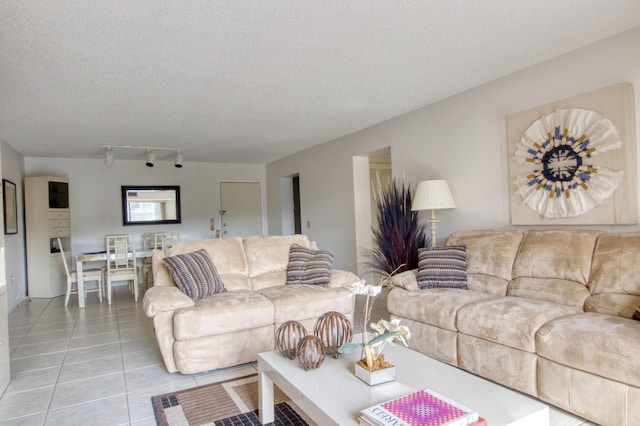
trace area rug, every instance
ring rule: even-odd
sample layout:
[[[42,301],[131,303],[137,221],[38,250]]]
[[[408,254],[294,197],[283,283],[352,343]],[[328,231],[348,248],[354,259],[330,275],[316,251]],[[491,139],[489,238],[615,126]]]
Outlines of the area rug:
[[[152,397],[151,399],[155,414],[157,424],[161,426],[232,425],[261,425],[258,415],[258,383],[257,374],[243,377]],[[293,403],[276,385],[274,389],[275,409],[275,420],[273,425],[286,426],[315,425],[298,406]]]

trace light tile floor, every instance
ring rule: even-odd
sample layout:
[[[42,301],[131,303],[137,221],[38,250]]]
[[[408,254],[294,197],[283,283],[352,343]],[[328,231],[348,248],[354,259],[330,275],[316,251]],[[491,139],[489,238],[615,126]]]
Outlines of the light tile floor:
[[[0,426],[9,425],[155,425],[155,419],[150,400],[151,396],[250,374],[256,371],[255,363],[194,375],[168,374],[164,368],[153,334],[151,320],[144,315],[141,302],[135,303],[126,287],[117,287],[112,305],[100,304],[94,294],[88,295],[86,309],[79,309],[74,295],[68,307],[64,308],[64,298],[36,299],[24,303],[9,314],[12,380],[0,401]],[[584,424],[582,420],[552,408],[552,426],[574,426]],[[386,317],[386,291],[376,302],[372,318],[376,319]]]

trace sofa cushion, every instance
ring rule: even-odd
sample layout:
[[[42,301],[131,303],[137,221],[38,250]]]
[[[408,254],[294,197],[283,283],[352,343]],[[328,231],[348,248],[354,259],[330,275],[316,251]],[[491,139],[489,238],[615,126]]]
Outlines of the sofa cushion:
[[[467,289],[467,255],[465,246],[445,246],[418,250],[418,272],[417,279],[419,289],[432,288],[456,288]]]
[[[472,230],[468,231],[458,231],[453,233],[447,238],[446,245],[464,245],[467,249],[467,282],[470,289],[502,296],[506,295],[508,284],[512,277],[512,267],[521,241],[523,237],[523,232],[516,230]]]
[[[258,293],[247,291],[229,291],[213,295],[200,300],[192,308],[176,310],[173,319],[174,333],[176,340],[186,340],[247,330],[273,324],[274,316],[274,306],[268,299]]]
[[[226,292],[226,290],[209,255],[205,250],[201,249],[194,252],[167,257],[162,260],[170,272],[172,277],[179,289],[193,300],[198,300],[213,294]]]
[[[435,288],[408,292],[402,289],[392,289],[389,293],[387,299],[387,308],[390,313],[398,316],[452,331],[457,331],[456,324],[457,311],[462,307],[475,302],[495,298],[496,296],[477,291],[448,288]]]
[[[279,271],[286,271],[289,260],[289,255],[290,247],[295,244],[303,247],[310,248],[310,243],[306,235],[286,235],[284,236],[251,236],[242,238],[249,267],[249,276],[252,278],[268,272]]]
[[[328,284],[331,278],[334,253],[330,251],[322,250],[314,250],[295,244],[290,247],[286,285],[301,284],[308,284],[313,285]]]
[[[224,283],[227,290],[249,290],[250,288],[247,263],[241,238],[236,237],[179,242],[170,247],[166,251],[154,250],[153,259],[154,286],[167,285],[175,285],[170,275],[163,262],[161,261],[163,257],[187,253],[201,249],[206,250],[214,263],[220,277]]]
[[[604,234],[599,237],[596,244],[591,269],[591,276],[588,285],[591,295],[585,306],[586,311],[605,313],[629,318],[633,316],[635,309],[640,303],[640,275],[637,270],[637,266],[640,262],[640,233],[616,233]]]
[[[582,308],[589,295],[587,286],[592,258],[597,238],[603,231],[577,229],[534,229],[526,231],[513,265],[513,281],[508,288],[508,295],[536,299],[556,303],[560,303]]]
[[[276,329],[280,324],[290,320],[302,320],[310,318],[316,318],[325,313],[331,311],[338,311],[346,314],[353,312],[354,298],[350,297],[351,293],[348,288],[331,288],[313,285],[303,285],[277,286],[263,289],[258,292],[270,300],[273,304],[275,308],[275,323]]]
[[[592,313],[581,313],[560,318],[543,325],[537,333],[536,338],[537,349],[540,356],[563,365],[635,386],[640,388],[640,324],[635,321],[606,314]]]
[[[494,299],[474,303],[461,307],[458,311],[456,326],[459,332],[493,342],[530,352],[535,352],[535,334],[541,326],[554,319],[580,312],[579,308],[537,300],[506,296]]]

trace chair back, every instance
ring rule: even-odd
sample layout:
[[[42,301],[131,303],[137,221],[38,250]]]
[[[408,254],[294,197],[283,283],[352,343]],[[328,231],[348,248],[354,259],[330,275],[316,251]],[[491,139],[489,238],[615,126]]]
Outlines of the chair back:
[[[135,239],[133,235],[124,234],[126,235],[106,235],[106,242],[107,266],[108,271],[115,270],[124,270],[131,269],[135,270],[136,266],[136,258]]]
[[[142,236],[143,246],[144,250],[151,250],[156,247],[154,247],[155,236],[156,232],[146,232],[148,233],[143,233]]]
[[[154,242],[154,248],[157,249],[165,250],[180,240],[179,233],[173,233],[167,232],[165,233],[156,233],[154,237],[155,241]]]
[[[68,266],[66,258],[60,238],[58,236],[57,241],[58,245],[63,262],[65,271],[67,278],[71,277],[70,271]]]

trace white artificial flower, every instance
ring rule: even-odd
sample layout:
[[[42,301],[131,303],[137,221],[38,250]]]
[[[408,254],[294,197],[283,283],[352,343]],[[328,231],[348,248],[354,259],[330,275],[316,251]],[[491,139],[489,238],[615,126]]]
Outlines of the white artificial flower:
[[[355,295],[362,294],[366,294],[365,291],[365,281],[363,278],[362,280],[354,282],[351,286],[350,290],[352,295],[353,294],[357,294]]]
[[[368,295],[374,297],[378,295],[381,292],[382,286],[368,285],[365,284],[366,281],[363,279],[352,284],[351,289],[351,294],[362,295]]]
[[[374,297],[381,293],[382,287],[381,285],[376,286],[374,285],[367,285],[366,288],[367,294],[370,296]]]
[[[381,319],[376,323],[372,323],[371,322],[370,327],[374,330],[379,334],[383,334],[386,330],[386,328],[385,323],[387,322],[382,319]]]

